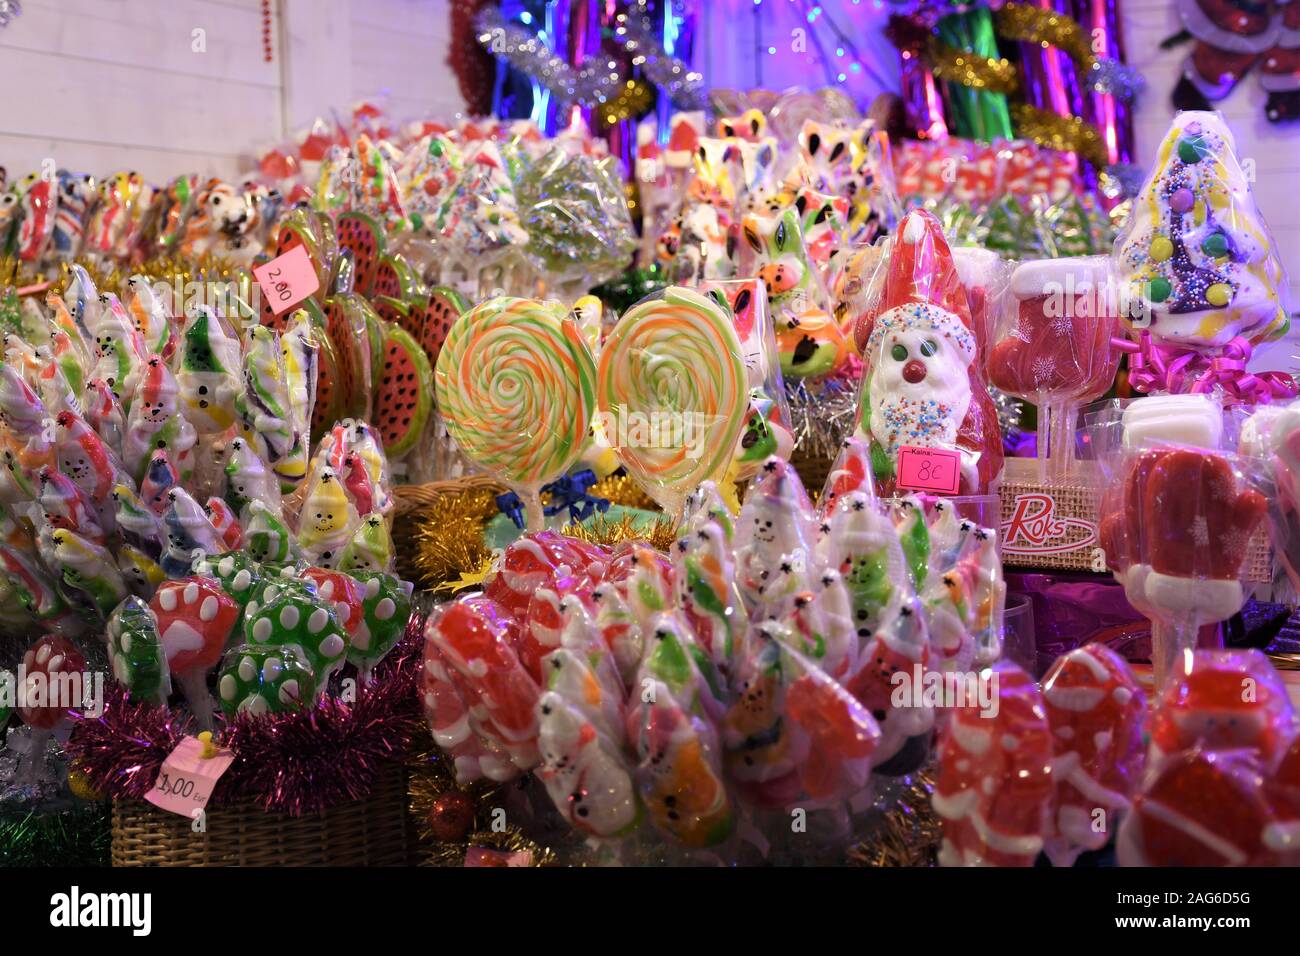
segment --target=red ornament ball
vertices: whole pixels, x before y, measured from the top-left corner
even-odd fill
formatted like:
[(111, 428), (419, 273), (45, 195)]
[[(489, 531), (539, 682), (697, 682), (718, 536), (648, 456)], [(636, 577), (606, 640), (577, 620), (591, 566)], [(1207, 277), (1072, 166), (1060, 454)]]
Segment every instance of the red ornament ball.
[(457, 790), (449, 790), (435, 797), (427, 818), (429, 826), (435, 839), (444, 842), (462, 841), (472, 828), (475, 815), (475, 803), (468, 794)]

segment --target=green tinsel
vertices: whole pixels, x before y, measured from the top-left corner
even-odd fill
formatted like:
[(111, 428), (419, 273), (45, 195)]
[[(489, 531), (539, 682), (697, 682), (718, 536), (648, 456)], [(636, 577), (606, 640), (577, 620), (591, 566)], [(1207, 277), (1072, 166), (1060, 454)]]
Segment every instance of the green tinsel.
[(46, 812), (38, 810), (0, 810), (0, 867), (37, 867), (56, 866), (105, 867), (110, 864), (110, 805), (105, 801), (79, 803), (62, 811)]
[(633, 268), (626, 271), (620, 276), (591, 290), (597, 296), (620, 315), (642, 298), (667, 286), (667, 280), (657, 264), (646, 268)]

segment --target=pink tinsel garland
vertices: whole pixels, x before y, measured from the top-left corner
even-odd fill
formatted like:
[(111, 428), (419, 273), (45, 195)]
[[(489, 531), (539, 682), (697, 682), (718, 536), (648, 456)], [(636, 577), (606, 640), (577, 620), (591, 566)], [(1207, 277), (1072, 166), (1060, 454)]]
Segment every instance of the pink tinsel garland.
[[(211, 800), (214, 804), (249, 801), (270, 812), (304, 815), (368, 796), (382, 764), (403, 760), (419, 735), (426, 733), (417, 693), (423, 641), (423, 615), (413, 614), (404, 637), (376, 670), (371, 688), (358, 688), (356, 702), (346, 703), (329, 696), (307, 711), (257, 717), (241, 714), (231, 719), (217, 718), (216, 741), (236, 754), (235, 761), (217, 785)], [(114, 684), (99, 718), (79, 717), (67, 745), (69, 760), (97, 788), (119, 798), (141, 798), (154, 786), (163, 761), (185, 735), (195, 730), (187, 716), (177, 715), (156, 704), (131, 702), (121, 687)]]

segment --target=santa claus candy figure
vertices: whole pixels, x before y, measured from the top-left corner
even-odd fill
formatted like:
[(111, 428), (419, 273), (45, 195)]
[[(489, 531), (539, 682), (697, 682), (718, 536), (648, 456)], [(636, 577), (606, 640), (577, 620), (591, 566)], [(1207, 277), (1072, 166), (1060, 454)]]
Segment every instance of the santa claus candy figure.
[(1054, 786), (1044, 850), (1055, 866), (1071, 866), (1082, 851), (1101, 849), (1108, 842), (1139, 783), (1144, 754), (1142, 732), (1146, 699), (1124, 659), (1104, 645), (1092, 642), (1059, 658), (1044, 678), (1042, 686), (1054, 749), (1052, 772)]
[(1042, 695), (1031, 677), (1013, 663), (1001, 662), (980, 676), (989, 692), (956, 709), (941, 746), (939, 760), (940, 770), (932, 804), (942, 821), (943, 839), (938, 858), (941, 866), (1031, 866), (1042, 847), (1052, 789), (1052, 739)]
[(915, 210), (904, 216), (889, 252), (888, 268), (878, 306), (870, 319), (866, 338), (864, 379), (859, 399), (858, 433), (871, 441), (873, 471), (879, 493), (892, 496), (897, 488), (899, 450), (908, 446), (953, 450), (960, 454), (960, 494), (982, 494), (1001, 470), (1003, 458), (996, 413), (976, 360), (978, 347), (968, 304), (939, 221), (927, 211)]
[(1154, 770), (1176, 753), (1194, 748), (1219, 751), (1246, 750), (1254, 753), (1266, 773), (1277, 767), (1295, 735), (1295, 714), (1284, 684), (1266, 657), (1258, 650), (1206, 650), (1189, 653), (1161, 697), (1152, 720), (1150, 764)]
[(1116, 843), (1118, 863), (1123, 866), (1240, 866), (1261, 860), (1263, 848), (1262, 838), (1274, 816), (1265, 797), (1264, 780), (1257, 761), (1246, 751), (1215, 752), (1196, 749), (1179, 753), (1163, 765), (1134, 801), (1134, 806), (1121, 825)]

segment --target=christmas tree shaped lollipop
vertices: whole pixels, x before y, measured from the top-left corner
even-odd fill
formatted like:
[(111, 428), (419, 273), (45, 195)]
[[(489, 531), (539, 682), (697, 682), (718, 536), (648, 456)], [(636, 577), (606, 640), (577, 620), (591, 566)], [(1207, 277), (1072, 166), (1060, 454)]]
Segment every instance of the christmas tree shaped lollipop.
[(1237, 158), (1234, 139), (1219, 113), (1190, 111), (1179, 113), (1158, 151), (1154, 169), (1135, 202), (1129, 224), (1114, 248), (1118, 270), (1134, 300), (1128, 309), (1135, 328), (1147, 328), (1157, 343), (1206, 351), (1219, 349), (1240, 336), (1252, 345), (1286, 332), (1287, 312), (1278, 295), (1288, 287), (1278, 253), (1251, 192), (1249, 180)]

